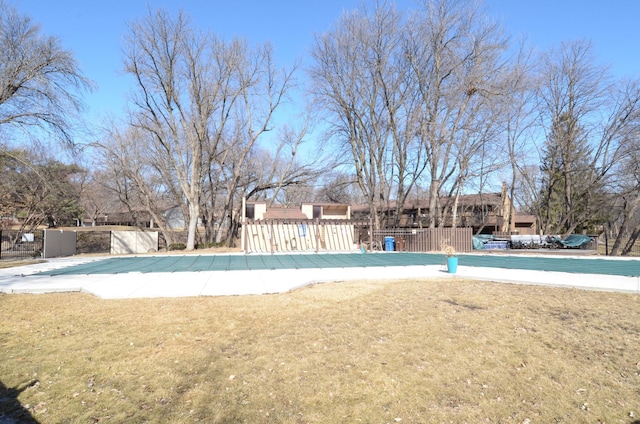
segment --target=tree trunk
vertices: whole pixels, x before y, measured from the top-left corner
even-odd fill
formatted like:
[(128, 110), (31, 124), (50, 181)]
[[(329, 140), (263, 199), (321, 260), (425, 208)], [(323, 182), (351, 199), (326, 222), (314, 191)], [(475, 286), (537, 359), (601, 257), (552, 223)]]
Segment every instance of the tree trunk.
[(432, 179), (431, 182), (429, 196), (429, 223), (428, 228), (432, 229), (436, 228), (436, 221), (439, 214), (438, 205), (439, 181)]
[(189, 203), (189, 213), (188, 230), (186, 250), (195, 250), (196, 239), (197, 225), (199, 218), (199, 205), (197, 202)]

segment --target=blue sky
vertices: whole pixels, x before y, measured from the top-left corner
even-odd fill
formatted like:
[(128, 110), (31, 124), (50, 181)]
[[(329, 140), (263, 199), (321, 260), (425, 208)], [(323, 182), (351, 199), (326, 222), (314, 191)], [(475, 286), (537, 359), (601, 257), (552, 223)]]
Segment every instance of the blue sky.
[[(86, 101), (91, 111), (89, 119), (96, 119), (107, 114), (119, 114), (124, 106), (129, 80), (122, 72), (122, 40), (127, 28), (126, 23), (144, 16), (148, 7), (152, 9), (162, 8), (173, 12), (180, 8), (189, 14), (197, 27), (210, 30), (225, 38), (241, 36), (253, 43), (268, 41), (273, 42), (277, 57), (283, 65), (305, 55), (312, 44), (314, 34), (321, 33), (331, 28), (343, 11), (354, 9), (360, 4), (360, 0), (187, 0), (180, 1), (162, 0), (7, 0), (39, 23), (46, 34), (58, 36), (65, 47), (73, 51), (86, 76), (97, 83), (98, 90), (87, 97)], [(616, 76), (640, 76), (640, 36), (636, 29), (636, 21), (640, 13), (640, 1), (632, 0), (597, 1), (593, 0), (487, 0), (485, 3), (491, 15), (503, 22), (508, 33), (514, 35), (526, 34), (531, 42), (540, 49), (547, 49), (563, 41), (585, 38), (592, 40), (597, 58), (610, 65)], [(414, 3), (410, 0), (396, 1), (400, 8), (413, 7)]]
[(640, 14), (640, 0), (532, 0), (528, 1), (514, 0), (486, 0), (492, 15), (501, 21), (511, 35), (526, 34), (531, 42), (541, 50), (546, 50), (562, 42), (585, 38), (592, 41), (596, 58), (611, 67), (612, 72), (617, 76), (640, 76), (640, 34), (637, 29), (637, 21)]

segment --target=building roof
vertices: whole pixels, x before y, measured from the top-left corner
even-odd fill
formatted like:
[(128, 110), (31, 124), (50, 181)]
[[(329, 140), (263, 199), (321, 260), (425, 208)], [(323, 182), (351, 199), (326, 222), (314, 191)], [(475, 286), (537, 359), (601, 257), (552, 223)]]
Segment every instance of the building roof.
[[(336, 207), (348, 207), (351, 205), (344, 203), (322, 202), (301, 202), (300, 206), (301, 205), (325, 206)], [(268, 202), (264, 200), (247, 200), (245, 203), (249, 205), (254, 204), (265, 204)], [(269, 207), (269, 209), (278, 207), (283, 208), (291, 208), (294, 206), (278, 205), (274, 205)], [(296, 207), (300, 207), (297, 204)]]
[(273, 206), (268, 208), (264, 214), (263, 219), (284, 219), (301, 220), (305, 220), (309, 218), (298, 208), (291, 208), (280, 206)]
[[(502, 194), (498, 192), (496, 193), (486, 193), (474, 194), (460, 195), (458, 199), (458, 207), (477, 205), (501, 205), (503, 201)], [(427, 197), (419, 198), (407, 199), (404, 205), (404, 209), (429, 209), (429, 198)], [(439, 199), (441, 205), (447, 205), (455, 203), (455, 197), (441, 196)], [(395, 207), (396, 203), (394, 201), (391, 207)]]
[[(488, 193), (476, 194), (460, 195), (458, 199), (458, 206), (460, 207), (478, 205), (502, 205), (503, 199), (501, 193), (497, 192), (498, 193)], [(429, 198), (425, 196), (426, 197), (407, 199), (404, 203), (404, 210), (423, 209), (428, 211), (429, 205)], [(455, 201), (455, 197), (440, 196), (439, 199), (441, 205), (450, 205)], [(370, 207), (366, 204), (359, 204), (352, 207), (352, 211), (368, 211)], [(397, 201), (389, 201), (388, 205), (391, 210), (397, 207)], [(379, 208), (383, 210), (387, 208), (387, 203), (380, 203)]]
[(531, 224), (537, 222), (537, 219), (535, 215), (525, 214), (520, 214), (516, 213), (514, 216), (514, 222), (517, 224)]

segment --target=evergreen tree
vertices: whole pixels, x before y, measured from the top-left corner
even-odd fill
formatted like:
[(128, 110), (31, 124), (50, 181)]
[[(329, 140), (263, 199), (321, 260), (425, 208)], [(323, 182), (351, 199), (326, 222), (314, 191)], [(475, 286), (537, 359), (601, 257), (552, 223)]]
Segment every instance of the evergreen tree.
[(72, 164), (65, 164), (49, 158), (39, 159), (25, 151), (0, 151), (0, 173), (4, 176), (0, 181), (0, 215), (6, 218), (3, 222), (8, 223), (15, 219), (19, 221), (21, 230), (31, 231), (41, 225), (75, 225), (77, 219), (82, 217), (82, 210), (79, 204), (79, 191), (77, 186), (74, 182), (74, 177), (82, 170), (79, 166)]
[(543, 232), (548, 233), (564, 233), (571, 230), (589, 208), (589, 192), (594, 188), (590, 186), (592, 170), (589, 159), (590, 155), (588, 142), (576, 117), (569, 112), (559, 115), (554, 121), (543, 150), (543, 159), (541, 167), (542, 175), (542, 180), (539, 209), (543, 218)]

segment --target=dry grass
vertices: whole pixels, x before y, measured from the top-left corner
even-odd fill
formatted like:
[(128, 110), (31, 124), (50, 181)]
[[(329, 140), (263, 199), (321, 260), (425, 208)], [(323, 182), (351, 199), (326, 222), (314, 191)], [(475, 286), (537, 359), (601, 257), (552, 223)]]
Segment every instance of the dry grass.
[(30, 414), (41, 423), (140, 422), (193, 423), (475, 423), (479, 422), (548, 423), (633, 423), (640, 411), (640, 300), (635, 295), (456, 280), (432, 281), (362, 281), (319, 285), (281, 295), (236, 297), (105, 301), (84, 294), (0, 295), (0, 380), (8, 389), (25, 389), (17, 396), (24, 410), (8, 411), (17, 406), (0, 393), (0, 410), (8, 414)]
[(12, 259), (4, 260), (4, 259), (0, 261), (0, 269), (16, 267), (21, 266), (31, 265), (46, 262), (43, 260), (34, 259), (28, 258), (30, 259)]

